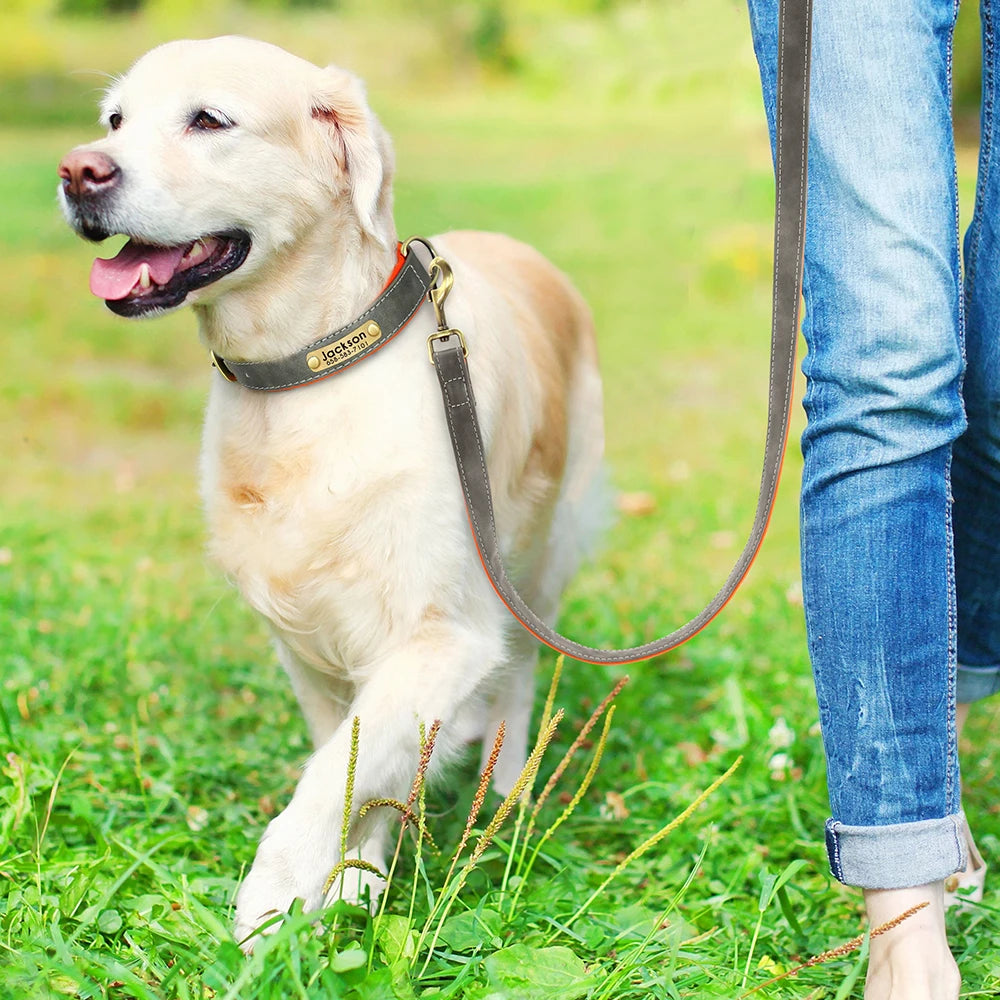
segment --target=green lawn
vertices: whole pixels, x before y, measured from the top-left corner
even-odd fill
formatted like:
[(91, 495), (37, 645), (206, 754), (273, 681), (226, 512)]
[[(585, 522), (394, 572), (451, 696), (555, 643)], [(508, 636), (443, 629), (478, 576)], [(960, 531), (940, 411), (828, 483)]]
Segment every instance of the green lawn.
[[(0, 431), (5, 444), (0, 516), (0, 997), (459, 997), (474, 1000), (736, 996), (861, 931), (859, 897), (830, 880), (822, 844), (826, 783), (798, 598), (796, 491), (800, 459), (793, 443), (770, 536), (746, 584), (717, 622), (678, 652), (630, 669), (592, 786), (528, 871), (519, 860), (525, 830), (507, 822), (454, 902), (431, 951), (433, 895), (443, 886), (477, 780), (471, 763), (426, 797), (427, 824), (440, 852), (405, 841), (382, 921), (346, 909), (330, 914), (322, 935), (294, 921), (247, 963), (229, 938), (233, 892), (269, 816), (287, 800), (309, 743), (262, 626), (207, 563), (195, 480), (200, 419), (209, 371), (188, 313), (136, 325), (115, 318), (86, 292), (91, 249), (66, 230), (55, 207), (55, 165), (68, 147), (97, 134), (89, 119), (97, 78), (70, 69), (119, 71), (152, 43), (172, 35), (239, 29), (273, 39), (319, 61), (328, 55), (362, 73), (398, 148), (397, 216), (401, 235), (461, 227), (500, 229), (536, 244), (574, 277), (597, 316), (606, 387), (609, 469), (618, 490), (651, 494), (653, 514), (619, 517), (569, 595), (561, 626), (584, 641), (634, 643), (670, 630), (703, 605), (729, 569), (749, 526), (759, 473), (766, 394), (772, 176), (744, 8), (731, 0), (690, 0), (560, 15), (524, 0), (511, 33), (518, 71), (506, 78), (439, 43), (463, 25), (436, 2), (425, 19), (406, 12), (284, 16), (223, 4), (173, 14), (168, 3), (108, 34), (91, 23), (2, 18), (0, 101), (0, 288), (4, 304)], [(984, 853), (1000, 858), (1000, 781), (990, 737), (1000, 721), (996, 704), (972, 719), (964, 745), (966, 807)], [(997, 995), (1000, 892), (994, 878), (983, 905), (950, 921), (969, 997)], [(618, 672), (567, 661), (555, 703), (566, 716), (541, 767), (540, 788)], [(861, 997), (857, 954), (807, 970), (753, 995), (770, 998)], [(592, 896), (621, 861), (686, 807), (742, 754), (743, 764), (694, 814)], [(544, 832), (580, 785), (597, 746), (598, 726), (538, 819)], [(545, 655), (538, 716), (555, 658)], [(394, 54), (385, 37), (407, 39)]]

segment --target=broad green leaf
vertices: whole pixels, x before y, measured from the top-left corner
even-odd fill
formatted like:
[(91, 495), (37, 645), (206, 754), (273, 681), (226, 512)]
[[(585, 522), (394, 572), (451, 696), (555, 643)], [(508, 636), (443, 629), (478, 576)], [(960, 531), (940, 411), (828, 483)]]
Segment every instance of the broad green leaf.
[(567, 947), (534, 948), (524, 944), (517, 944), (499, 951), (487, 958), (484, 964), (491, 985), (502, 987), (520, 987), (520, 993), (510, 995), (518, 1000), (572, 1000), (585, 996), (594, 984), (594, 979), (588, 975), (583, 961)]
[(494, 910), (484, 908), (481, 912), (469, 911), (449, 917), (443, 925), (440, 937), (453, 951), (461, 954), (474, 952), (484, 947), (497, 948), (502, 942), (499, 936), (503, 925), (502, 917)]
[(119, 912), (113, 909), (101, 911), (97, 923), (98, 928), (101, 933), (108, 936), (116, 934), (121, 928), (123, 924), (122, 918)]
[(330, 967), (338, 973), (342, 973), (354, 970), (366, 965), (368, 958), (367, 954), (359, 947), (353, 947), (345, 950), (336, 952), (330, 959)]
[(405, 989), (401, 990), (389, 969), (383, 968), (367, 976), (360, 982), (353, 986), (347, 996), (351, 1000), (411, 1000), (414, 996), (412, 989), (408, 984), (404, 984)]
[(391, 965), (400, 960), (410, 960), (416, 955), (416, 936), (408, 919), (404, 917), (390, 914), (381, 916), (376, 923), (376, 935), (379, 948), (387, 964)]
[(761, 884), (761, 888), (758, 903), (758, 911), (762, 913), (767, 909), (771, 901), (777, 880), (777, 876), (771, 873), (768, 869), (764, 868), (759, 872), (758, 877)]

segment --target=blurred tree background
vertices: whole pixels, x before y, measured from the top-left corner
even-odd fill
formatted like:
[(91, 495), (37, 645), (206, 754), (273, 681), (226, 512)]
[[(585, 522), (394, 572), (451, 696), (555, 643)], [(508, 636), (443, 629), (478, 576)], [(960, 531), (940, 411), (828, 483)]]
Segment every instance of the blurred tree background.
[[(426, 0), (416, 8), (400, 0), (199, 0), (5, 0), (0, 7), (0, 125), (57, 125), (93, 121), (94, 93), (80, 86), (80, 79), (100, 51), (102, 72), (121, 72), (150, 45), (179, 36), (204, 37), (220, 33), (240, 33), (268, 38), (318, 62), (335, 61), (351, 66), (350, 41), (370, 42), (372, 23), (384, 23), (383, 49), (371, 60), (370, 45), (356, 67), (372, 84), (418, 76), (420, 85), (467, 83), (470, 76), (549, 75), (551, 48), (545, 36), (554, 21), (612, 14), (617, 0), (489, 0), (454, 3), (449, 0)], [(313, 52), (302, 52), (302, 36), (314, 39)], [(275, 24), (285, 23), (287, 38), (275, 37)], [(539, 59), (524, 59), (530, 49)]]
[[(275, 14), (284, 13), (290, 21), (316, 19), (316, 52), (304, 54), (320, 62), (327, 58), (349, 63), (339, 29), (361, 18), (389, 21), (406, 41), (399, 51), (391, 45), (377, 55), (377, 63), (394, 66), (397, 79), (418, 73), (422, 83), (462, 83), (471, 74), (510, 75), (547, 88), (575, 86), (581, 82), (580, 66), (573, 63), (572, 49), (605, 20), (627, 20), (635, 9), (669, 9), (677, 0), (628, 3), (623, 0), (427, 0), (416, 7), (399, 0), (137, 0), (5, 0), (0, 11), (0, 124), (66, 124), (93, 120), (93, 94), (80, 87), (81, 55), (93, 52), (97, 35), (114, 71), (121, 71), (151, 43), (184, 34), (204, 35), (233, 31), (251, 34), (273, 24)], [(979, 15), (975, 4), (967, 0), (962, 5), (955, 40), (954, 73), (956, 118), (965, 137), (976, 131), (981, 83)], [(656, 66), (658, 56), (668, 61), (655, 33), (647, 39), (647, 51), (637, 53), (636, 70), (651, 69), (651, 80), (663, 78)], [(627, 82), (619, 79), (605, 84), (627, 88)], [(371, 80), (371, 65), (357, 66)], [(734, 8), (743, 6), (743, 0), (732, 0)]]
[(977, 130), (981, 85), (981, 54), (980, 21), (975, 4), (969, 0), (962, 3), (956, 31), (953, 69), (956, 119), (963, 134)]

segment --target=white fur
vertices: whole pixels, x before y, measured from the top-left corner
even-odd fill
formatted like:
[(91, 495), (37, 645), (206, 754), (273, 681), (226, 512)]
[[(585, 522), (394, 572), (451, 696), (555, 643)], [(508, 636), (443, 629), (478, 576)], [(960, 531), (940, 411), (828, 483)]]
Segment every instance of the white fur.
[[(267, 619), (316, 746), (291, 801), (268, 826), (237, 899), (236, 935), (243, 940), (270, 915), (302, 897), (308, 910), (322, 906), (324, 882), (337, 862), (352, 717), (361, 718), (354, 804), (379, 796), (405, 797), (417, 765), (419, 724), (442, 720), (432, 771), (471, 738), (491, 742), (501, 719), (509, 735), (494, 781), (502, 792), (512, 785), (525, 759), (537, 644), (515, 624), (488, 585), (471, 540), (425, 338), (435, 327), (427, 304), (395, 342), (346, 372), (299, 390), (257, 394), (213, 375), (204, 435), (202, 485), (213, 555), (253, 607)], [(263, 43), (226, 38), (174, 43), (152, 51), (109, 91), (104, 114), (121, 113), (122, 126), (89, 147), (115, 159), (124, 174), (115, 227), (148, 242), (177, 243), (238, 226), (253, 234), (253, 249), (244, 267), (190, 296), (206, 346), (235, 361), (282, 357), (352, 319), (378, 295), (395, 261), (390, 146), (355, 79), (337, 68), (321, 69)], [(602, 448), (601, 396), (588, 311), (564, 277), (535, 252), (505, 237), (460, 232), (432, 239), (456, 273), (447, 317), (466, 334), (503, 547), (524, 595), (550, 621), (582, 545), (580, 510), (599, 465)], [(389, 820), (378, 810), (352, 828), (351, 846), (382, 866)], [(221, 110), (237, 124), (218, 134), (191, 134), (184, 125), (199, 107)]]

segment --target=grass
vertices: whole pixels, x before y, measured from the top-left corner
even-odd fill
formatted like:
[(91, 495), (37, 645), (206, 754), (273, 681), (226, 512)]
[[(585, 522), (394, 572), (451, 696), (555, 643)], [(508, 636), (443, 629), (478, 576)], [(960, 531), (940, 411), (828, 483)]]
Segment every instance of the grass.
[[(0, 178), (4, 366), (0, 370), (0, 432), (6, 445), (0, 545), (0, 997), (212, 997), (729, 998), (853, 937), (862, 929), (858, 896), (828, 877), (822, 843), (825, 779), (797, 589), (795, 446), (767, 544), (742, 590), (713, 626), (679, 651), (631, 669), (589, 787), (535, 858), (515, 813), (497, 832), (451, 905), (433, 952), (419, 942), (462, 836), (478, 779), (469, 766), (425, 795), (425, 821), (441, 852), (405, 841), (382, 924), (340, 909), (319, 937), (300, 916), (248, 963), (229, 938), (234, 890), (268, 818), (288, 799), (309, 744), (290, 692), (273, 659), (264, 629), (205, 561), (194, 471), (208, 370), (186, 313), (138, 326), (115, 319), (85, 292), (91, 250), (66, 231), (54, 206), (54, 165), (68, 147), (89, 137), (93, 79), (69, 74), (82, 66), (117, 71), (153, 42), (200, 27), (163, 3), (109, 35), (84, 22), (5, 21)], [(606, 14), (558, 16), (525, 1), (513, 32), (519, 75), (498, 80), (452, 52), (441, 61), (442, 4), (418, 25), (407, 12), (282, 17), (228, 4), (201, 11), (203, 31), (248, 30), (322, 60), (324, 52), (364, 73), (398, 151), (397, 217), (404, 235), (464, 225), (501, 229), (535, 243), (572, 275), (597, 315), (606, 384), (610, 471), (619, 490), (650, 494), (652, 515), (620, 517), (568, 596), (561, 625), (578, 638), (631, 644), (658, 635), (699, 609), (723, 577), (750, 524), (763, 433), (769, 293), (771, 174), (744, 11), (728, 0), (614, 8)], [(1000, 857), (1000, 782), (990, 741), (1000, 710), (985, 704), (964, 739), (966, 807), (984, 852)], [(969, 997), (996, 995), (1000, 894), (993, 879), (984, 904), (949, 921)], [(540, 766), (540, 788), (618, 674), (605, 668), (567, 663), (555, 703), (566, 713)], [(760, 998), (861, 997), (857, 952), (762, 989)], [(596, 746), (584, 744), (539, 814), (531, 845), (555, 824), (584, 781)], [(740, 756), (743, 766), (662, 841), (656, 835)], [(367, 59), (396, 20), (413, 28), (398, 59)], [(41, 79), (76, 98), (50, 112)], [(499, 804), (487, 800), (475, 830), (485, 829)], [(597, 891), (638, 847), (657, 841)], [(539, 703), (554, 664), (545, 656)]]

